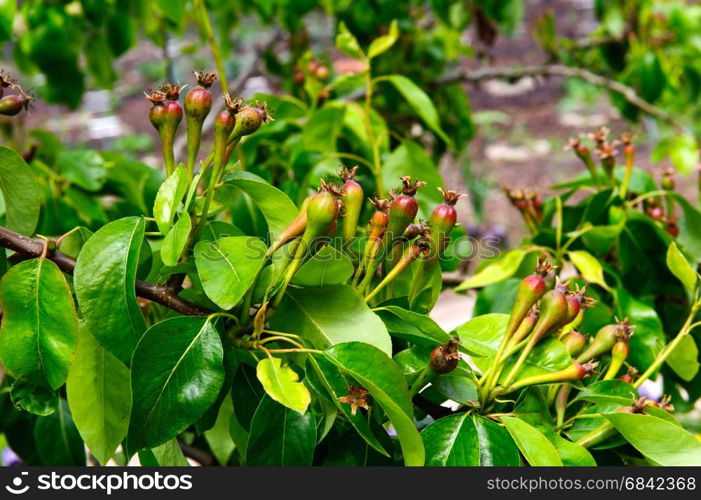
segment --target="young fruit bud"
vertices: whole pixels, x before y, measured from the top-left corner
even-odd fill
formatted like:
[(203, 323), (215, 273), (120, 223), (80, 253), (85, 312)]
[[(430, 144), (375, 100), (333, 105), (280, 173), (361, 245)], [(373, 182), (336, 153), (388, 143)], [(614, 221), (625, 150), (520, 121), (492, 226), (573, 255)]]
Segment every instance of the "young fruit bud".
[(376, 256), (388, 224), (389, 218), (388, 214), (389, 202), (388, 200), (378, 198), (372, 201), (375, 211), (372, 216), (369, 224), (370, 230), (363, 254), (363, 256), (356, 271), (353, 282), (355, 287), (364, 269), (368, 267), (368, 272), (373, 273), (376, 266), (375, 261)]
[(633, 328), (629, 323), (627, 318), (614, 324), (604, 326), (598, 331), (589, 345), (577, 358), (577, 363), (583, 363), (596, 357), (599, 357), (609, 352), (617, 341), (621, 339), (629, 339), (632, 334)]
[(8, 95), (0, 99), (0, 115), (9, 116), (14, 116), (20, 113), (27, 104), (21, 96), (17, 95)]
[(312, 199), (319, 193), (315, 193), (305, 198), (297, 215), (280, 234), (278, 238), (272, 243), (268, 250), (267, 255), (269, 256), (275, 253), (280, 248), (289, 242), (303, 234), (307, 224), (307, 207), (311, 199)]
[(584, 164), (591, 176), (597, 186), (600, 184), (596, 166), (592, 155), (590, 151), (581, 141), (581, 137), (574, 137), (569, 139), (569, 143), (566, 149), (570, 149), (574, 151), (576, 155)]
[(620, 376), (619, 379), (629, 384), (632, 384), (638, 379), (639, 375), (638, 370), (634, 367), (629, 365), (627, 373)]
[(339, 175), (344, 181), (343, 194), (341, 198), (345, 207), (345, 214), (343, 218), (343, 222), (342, 237), (344, 241), (350, 241), (355, 237), (358, 223), (364, 200), (364, 195), (362, 187), (355, 180), (355, 176), (358, 166), (349, 169), (344, 166)]
[(436, 207), (433, 211), (430, 218), (432, 250), (432, 254), (428, 262), (435, 263), (443, 252), (448, 243), (450, 234), (457, 221), (457, 214), (455, 205), (462, 195), (454, 191), (439, 188), (443, 196), (444, 202)]
[(459, 354), (456, 341), (450, 340), (448, 343), (438, 346), (431, 352), (430, 359), (430, 364), (431, 368), (434, 372), (440, 374), (452, 372), (457, 367), (459, 360)]
[(568, 308), (567, 298), (563, 290), (564, 286), (557, 285), (554, 289), (547, 292), (543, 295), (539, 303), (540, 316), (538, 322), (535, 326), (532, 335), (536, 343), (543, 338), (556, 327), (561, 324), (567, 316)]
[(233, 98), (227, 93), (223, 96), (226, 108), (216, 116), (214, 124), (214, 142), (213, 157), (214, 171), (221, 171), (227, 160), (227, 149), (229, 141), (229, 137), (237, 124), (237, 118), (242, 100)]
[(308, 243), (314, 238), (319, 236), (325, 233), (330, 225), (337, 219), (340, 210), (338, 201), (333, 191), (333, 187), (326, 184), (322, 181), (320, 192), (309, 201), (307, 208), (307, 226), (304, 233), (304, 238), (306, 238)]
[(183, 113), (182, 107), (177, 101), (181, 87), (178, 85), (173, 85), (166, 83), (160, 89), (155, 91), (151, 90), (146, 94), (146, 98), (153, 104), (149, 112), (149, 119), (158, 132), (161, 140), (162, 149), (162, 153), (167, 175), (169, 175), (174, 171), (175, 163), (173, 148), (176, 133), (182, 119)]
[(509, 320), (507, 324), (505, 336), (507, 339), (511, 337), (531, 309), (546, 292), (547, 288), (544, 278), (552, 272), (553, 268), (545, 259), (539, 259), (537, 266), (534, 273), (524, 278), (520, 283)]
[(255, 107), (249, 106), (242, 107), (236, 115), (236, 126), (232, 134), (232, 139), (236, 140), (256, 132), (262, 124), (273, 120), (267, 111), (267, 102), (260, 105), (257, 101)]
[(561, 340), (568, 352), (572, 357), (576, 356), (581, 353), (586, 345), (586, 336), (581, 333), (577, 331), (571, 331), (564, 336)]
[(676, 188), (676, 183), (674, 177), (674, 171), (671, 169), (664, 169), (661, 180), (661, 187), (666, 190), (670, 191), (674, 191)]
[(419, 181), (412, 183), (410, 176), (405, 176), (400, 178), (403, 184), (402, 194), (390, 193), (392, 200), (389, 207), (389, 222), (387, 232), (392, 241), (387, 243), (393, 243), (395, 239), (400, 237), (406, 229), (414, 220), (418, 212), (418, 204), (415, 198), (415, 195), (419, 188), (425, 185), (425, 182)]
[(531, 385), (557, 383), (570, 381), (581, 380), (591, 376), (599, 362), (594, 361), (581, 364), (574, 364), (569, 367), (559, 371), (536, 375), (524, 378), (516, 382), (509, 387), (507, 392), (511, 392), (518, 389)]
[(518, 327), (509, 340), (509, 348), (514, 347), (529, 335), (537, 323), (539, 316), (539, 312), (536, 306), (534, 306), (528, 316), (523, 319)]
[(615, 377), (624, 363), (628, 355), (629, 351), (628, 341), (633, 332), (629, 335), (620, 337), (613, 346), (611, 350), (611, 361), (607, 372), (603, 379), (604, 380), (611, 380)]
[(365, 301), (368, 302), (388, 284), (394, 280), (398, 276), (411, 265), (414, 261), (420, 257), (426, 257), (430, 251), (430, 243), (427, 237), (421, 237), (416, 240), (406, 249), (398, 263), (393, 267), (385, 277), (370, 294), (365, 297)]
[(204, 122), (212, 107), (212, 96), (209, 89), (216, 78), (215, 73), (203, 73), (195, 72), (198, 85), (189, 92), (184, 100), (184, 108), (186, 120), (187, 140), (187, 166), (190, 177), (192, 177), (197, 156), (200, 147), (202, 127)]

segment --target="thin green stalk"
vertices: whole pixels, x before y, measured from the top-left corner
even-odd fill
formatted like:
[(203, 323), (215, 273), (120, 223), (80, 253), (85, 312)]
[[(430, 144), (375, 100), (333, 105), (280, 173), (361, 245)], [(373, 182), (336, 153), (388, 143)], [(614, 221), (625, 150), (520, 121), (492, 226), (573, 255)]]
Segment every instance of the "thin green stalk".
[(209, 44), (213, 59), (214, 59), (218, 74), (222, 90), (225, 94), (229, 92), (229, 87), (222, 58), (220, 49), (213, 32), (212, 26), (209, 17), (204, 0), (195, 0), (195, 2), (201, 18), (202, 27)]

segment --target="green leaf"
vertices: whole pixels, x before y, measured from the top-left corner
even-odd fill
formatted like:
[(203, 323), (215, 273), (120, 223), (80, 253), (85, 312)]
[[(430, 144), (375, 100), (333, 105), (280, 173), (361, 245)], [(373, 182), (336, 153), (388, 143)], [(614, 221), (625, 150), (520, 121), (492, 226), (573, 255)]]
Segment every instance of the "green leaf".
[(474, 424), (468, 413), (460, 413), (455, 415), (442, 418), (429, 425), (421, 433), (426, 453), (426, 466), (480, 466), (480, 447), (479, 438)]
[(0, 189), (4, 198), (5, 216), (4, 227), (30, 237), (35, 230), (39, 217), (43, 197), (41, 189), (33, 172), (21, 156), (11, 149), (0, 145)]
[(701, 466), (701, 442), (694, 436), (679, 426), (656, 417), (640, 414), (612, 413), (604, 415), (631, 445), (644, 455), (651, 465), (666, 466)]
[(165, 443), (152, 449), (142, 450), (139, 453), (139, 460), (141, 465), (147, 467), (166, 466), (189, 466), (190, 464), (184, 456), (180, 447), (176, 439), (171, 439)]
[(301, 414), (275, 402), (266, 395), (260, 402), (251, 422), (251, 429), (246, 454), (246, 464), (250, 466), (310, 466), (312, 462), (316, 440), (316, 423), (311, 413)]
[(101, 346), (86, 328), (80, 330), (80, 339), (74, 362), (71, 367), (66, 385), (67, 398), (72, 412), (76, 427), (88, 447), (101, 464), (105, 465), (113, 455), (117, 447), (126, 436), (131, 405), (131, 394), (129, 384), (130, 374), (125, 365)]
[(545, 434), (546, 436), (555, 447), (562, 460), (563, 465), (568, 466), (597, 466), (596, 462), (589, 451), (584, 447), (578, 444), (568, 440), (551, 430)]
[(187, 243), (192, 227), (190, 215), (184, 212), (179, 217), (176, 223), (163, 240), (161, 248), (161, 259), (166, 266), (175, 266), (178, 262), (183, 251)]
[(157, 4), (168, 20), (178, 26), (182, 24), (184, 18), (185, 12), (186, 0), (157, 0)]
[(318, 252), (300, 266), (299, 270), (295, 274), (291, 282), (295, 285), (310, 287), (319, 287), (339, 285), (345, 283), (353, 274), (354, 268), (352, 263), (346, 254), (330, 246), (325, 246)]
[(58, 397), (57, 392), (46, 386), (30, 384), (21, 380), (15, 380), (12, 384), (10, 395), (11, 400), (15, 408), (40, 416), (46, 416), (55, 412), (58, 406)]
[(153, 214), (160, 232), (165, 235), (168, 233), (177, 210), (188, 188), (187, 172), (181, 163), (176, 169), (163, 183), (158, 190), (155, 200), (153, 210)]
[(58, 156), (57, 165), (60, 172), (70, 182), (88, 191), (93, 192), (99, 191), (104, 185), (107, 179), (107, 173), (105, 163), (101, 155), (97, 152), (93, 150), (67, 150), (61, 152)]
[(597, 259), (588, 252), (583, 250), (577, 250), (568, 252), (569, 259), (577, 268), (584, 279), (590, 283), (596, 284), (607, 290), (611, 290), (606, 283), (604, 278), (602, 265)]
[(413, 179), (423, 181), (428, 184), (417, 192), (416, 197), (419, 204), (419, 216), (428, 219), (434, 207), (442, 202), (442, 197), (437, 188), (443, 186), (443, 182), (436, 166), (423, 147), (414, 141), (404, 141), (385, 158), (382, 169), (382, 176), (383, 182), (387, 189), (400, 187), (399, 177), (407, 175)]
[(261, 178), (248, 172), (235, 172), (225, 177), (225, 183), (235, 187), (250, 196), (262, 213), (267, 223), (271, 241), (275, 240), (280, 234), (298, 214), (298, 209), (287, 195)]
[(518, 270), (523, 260), (528, 252), (522, 249), (515, 249), (505, 253), (500, 259), (483, 268), (478, 272), (464, 281), (453, 290), (458, 292), (474, 288), (480, 288), (506, 280), (515, 274)]
[(360, 410), (353, 414), (350, 405), (341, 403), (339, 399), (349, 394), (349, 384), (337, 366), (323, 357), (310, 358), (309, 364), (313, 369), (307, 369), (306, 379), (312, 388), (320, 394), (328, 394), (336, 408), (342, 413), (368, 445), (384, 456), (390, 457), (370, 427), (366, 417)]
[(74, 287), (81, 315), (96, 340), (125, 364), (129, 363), (135, 346), (146, 328), (144, 318), (136, 301), (135, 286), (136, 275), (144, 233), (144, 220), (140, 217), (129, 217), (114, 221), (104, 226), (91, 236), (82, 248), (77, 260), (74, 275)]
[[(508, 315), (504, 314), (493, 313), (476, 317), (456, 329), (463, 345), (468, 349), (483, 356), (472, 360), (478, 368), (483, 371), (491, 364), (503, 336), (508, 319)], [(519, 374), (522, 377), (558, 371), (568, 367), (572, 364), (571, 358), (562, 344), (557, 339), (550, 337), (539, 342), (527, 358)], [(515, 362), (513, 358), (505, 364), (502, 376), (506, 376)]]
[(317, 348), (323, 349), (341, 343), (355, 341), (372, 345), (389, 355), (392, 349), (390, 336), (381, 320), (371, 312), (363, 298), (351, 286), (341, 286), (332, 288), (288, 290), (277, 311), (271, 320), (271, 327), (276, 330), (300, 335), (309, 341)]
[(427, 94), (421, 88), (408, 78), (402, 75), (387, 75), (376, 79), (382, 81), (388, 81), (394, 85), (414, 110), (421, 118), (448, 146), (452, 148), (452, 141), (442, 129), (438, 113), (433, 103)]
[(363, 386), (383, 409), (389, 418), (397, 433), (403, 453), (405, 465), (410, 466), (423, 466), (425, 456), (423, 444), (414, 424), (412, 403), (406, 382), (400, 369), (385, 353), (373, 346), (359, 342), (348, 342), (337, 345), (326, 351), (326, 357), (333, 363)]
[(698, 359), (698, 348), (693, 337), (687, 334), (681, 340), (677, 346), (670, 353), (666, 360), (667, 365), (671, 367), (677, 375), (689, 383), (695, 377), (699, 370), (700, 365)]
[(622, 400), (627, 406), (634, 398), (638, 396), (637, 391), (629, 384), (621, 380), (601, 380), (593, 383), (587, 386), (583, 390), (579, 392), (576, 399), (599, 404), (620, 404)]
[(680, 280), (684, 287), (688, 292), (693, 294), (696, 287), (698, 276), (679, 249), (674, 241), (672, 242), (668, 248), (666, 256), (666, 263), (671, 272)]
[(432, 386), (442, 394), (452, 400), (462, 404), (473, 405), (478, 399), (478, 394), (474, 377), (467, 368), (465, 364), (461, 362), (456, 369), (448, 373), (442, 374), (435, 378), (432, 382)]
[(398, 38), (399, 34), (397, 21), (396, 19), (391, 22), (388, 34), (379, 37), (372, 41), (368, 49), (368, 58), (371, 59), (387, 51), (394, 45)]
[(78, 339), (78, 322), (72, 296), (66, 280), (56, 264), (42, 257), (22, 262), (11, 268), (5, 275), (0, 283), (0, 290), (4, 312), (0, 334), (0, 356), (5, 370), (14, 376), (34, 384), (47, 385), (56, 390), (65, 382)]
[(227, 237), (214, 241), (201, 241), (195, 245), (194, 252), (196, 267), (206, 295), (216, 304), (223, 309), (230, 309), (238, 303), (253, 283), (264, 262), (267, 248), (263, 242), (256, 237)]
[(653, 305), (645, 303), (631, 296), (625, 289), (615, 287), (614, 292), (617, 316), (623, 318), (628, 317), (631, 323), (636, 326), (635, 333), (630, 340), (628, 362), (640, 370), (646, 369), (654, 360), (665, 344), (665, 334), (662, 322)]
[(539, 431), (534, 427), (520, 419), (513, 417), (502, 417), (501, 420), (524, 456), (531, 466), (563, 466), (562, 462), (556, 449), (550, 441)]
[(476, 429), (480, 444), (480, 465), (485, 466), (517, 466), (521, 465), (519, 451), (514, 441), (504, 427), (492, 421), (475, 414), (472, 418)]
[(205, 438), (213, 454), (220, 465), (226, 465), (231, 455), (235, 448), (235, 445), (230, 435), (229, 427), (234, 410), (230, 394), (227, 394), (220, 407), (213, 427), (204, 433)]
[(61, 398), (57, 411), (51, 415), (37, 418), (34, 429), (34, 435), (37, 446), (37, 450), (43, 466), (84, 466), (86, 459), (84, 446), (77, 429), (73, 423), (67, 402)]
[(338, 33), (335, 40), (336, 48), (347, 55), (355, 58), (364, 59), (365, 57), (363, 52), (357, 40), (348, 29), (345, 23), (341, 21), (338, 27)]
[(434, 347), (448, 342), (452, 337), (447, 333), (428, 316), (396, 306), (391, 305), (372, 309), (383, 321), (388, 331), (397, 337), (416, 344)]
[(267, 394), (274, 400), (283, 405), (300, 413), (304, 413), (308, 407), (311, 401), (311, 396), (308, 389), (299, 379), (299, 375), (288, 365), (282, 367), (282, 360), (278, 358), (264, 358), (258, 363), (256, 374)]
[(132, 407), (127, 438), (127, 446), (130, 451), (155, 447), (173, 438), (200, 418), (216, 400), (224, 380), (223, 349), (219, 335), (213, 325), (206, 318), (188, 317), (175, 317), (163, 321), (151, 327), (143, 336), (134, 353), (131, 370)]
[(701, 261), (701, 212), (688, 201), (685, 197), (678, 193), (668, 193), (682, 209), (682, 216), (679, 221), (679, 226), (680, 232), (677, 240), (682, 244), (684, 249), (697, 261)]

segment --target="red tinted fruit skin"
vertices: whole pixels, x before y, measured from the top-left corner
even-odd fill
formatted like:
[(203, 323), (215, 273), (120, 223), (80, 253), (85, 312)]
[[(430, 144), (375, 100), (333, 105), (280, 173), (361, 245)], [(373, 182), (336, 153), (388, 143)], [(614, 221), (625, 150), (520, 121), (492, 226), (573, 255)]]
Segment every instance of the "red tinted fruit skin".
[(200, 146), (202, 127), (204, 122), (212, 107), (212, 97), (210, 91), (200, 86), (191, 90), (184, 99), (184, 109), (186, 118), (188, 171), (191, 177), (194, 170), (194, 166)]
[(228, 141), (231, 133), (234, 129), (237, 122), (236, 116), (228, 110), (224, 110), (218, 114), (215, 120), (214, 146), (213, 150), (214, 162), (214, 167), (215, 171), (220, 172), (226, 162)]
[(328, 191), (323, 190), (310, 200), (307, 209), (307, 226), (305, 232), (305, 237), (309, 236), (316, 237), (324, 233), (328, 228), (337, 218), (339, 214), (339, 205), (335, 196)]
[(24, 106), (24, 100), (21, 96), (17, 95), (8, 95), (0, 99), (0, 115), (9, 116), (14, 116), (20, 113)]
[(256, 107), (246, 106), (240, 109), (236, 115), (236, 126), (233, 132), (233, 138), (238, 139), (251, 134), (258, 130), (262, 124), (266, 122), (269, 118), (264, 103), (263, 107)]
[(506, 329), (506, 336), (511, 337), (531, 309), (546, 292), (546, 285), (544, 280), (539, 274), (531, 274), (522, 280), (518, 289), (515, 302)]
[(633, 379), (630, 375), (626, 374), (625, 374), (621, 376), (620, 375), (619, 379), (629, 384), (631, 384), (635, 381)]

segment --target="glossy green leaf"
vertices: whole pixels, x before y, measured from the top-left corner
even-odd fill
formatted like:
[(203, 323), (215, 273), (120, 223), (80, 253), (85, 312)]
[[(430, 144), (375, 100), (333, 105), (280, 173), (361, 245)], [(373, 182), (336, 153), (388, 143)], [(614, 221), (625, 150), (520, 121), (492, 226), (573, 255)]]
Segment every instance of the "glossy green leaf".
[(246, 454), (246, 463), (250, 466), (311, 466), (316, 444), (316, 424), (311, 413), (302, 414), (277, 403), (266, 395), (261, 401), (252, 419), (249, 439)]
[(4, 227), (30, 237), (35, 229), (38, 221), (43, 197), (41, 189), (34, 174), (29, 166), (20, 155), (13, 150), (4, 146), (0, 146), (0, 188), (4, 200), (5, 214)]
[(144, 448), (153, 448), (173, 438), (196, 421), (216, 400), (224, 380), (223, 349), (219, 335), (213, 325), (206, 318), (188, 317), (174, 317), (156, 324), (145, 333), (135, 350), (131, 368), (132, 407), (127, 438), (128, 449), (134, 451)]
[(278, 358), (264, 358), (258, 363), (256, 374), (258, 379), (269, 396), (276, 401), (281, 404), (300, 413), (304, 413), (308, 407), (311, 401), (311, 395), (305, 385), (300, 381), (299, 376), (289, 365), (282, 366), (282, 360)]
[(609, 403), (620, 404), (622, 399), (627, 405), (638, 395), (636, 390), (629, 384), (621, 380), (601, 380), (588, 385), (584, 389), (578, 393), (576, 398), (594, 403)]
[(85, 466), (86, 456), (83, 443), (76, 427), (73, 422), (67, 402), (61, 398), (58, 410), (51, 415), (37, 418), (34, 429), (34, 435), (37, 445), (37, 450), (43, 466)]
[(581, 250), (568, 252), (569, 259), (577, 268), (582, 276), (587, 282), (599, 285), (609, 291), (609, 287), (605, 282), (602, 265), (597, 259), (588, 252), (583, 250)]
[(412, 403), (406, 382), (399, 368), (385, 353), (373, 346), (359, 342), (348, 342), (337, 345), (326, 351), (326, 357), (344, 372), (352, 377), (366, 389), (377, 403), (382, 407), (389, 418), (397, 433), (403, 453), (405, 465), (418, 466), (423, 465), (425, 456), (423, 444), (414, 424)]
[(355, 58), (364, 59), (364, 55), (356, 38), (348, 29), (345, 23), (341, 21), (338, 27), (338, 33), (336, 36), (335, 42), (336, 48), (347, 55)]
[[(468, 349), (483, 356), (472, 360), (480, 370), (486, 370), (494, 357), (503, 336), (509, 315), (494, 313), (476, 317), (456, 329), (463, 345)], [(557, 371), (566, 368), (572, 364), (571, 358), (562, 344), (556, 338), (550, 337), (539, 342), (528, 357), (519, 373), (519, 377), (525, 377), (538, 374)], [(502, 376), (506, 376), (515, 362), (514, 357), (506, 363)]]
[(231, 395), (227, 394), (220, 407), (213, 427), (204, 433), (205, 438), (213, 454), (220, 465), (226, 465), (231, 455), (235, 448), (235, 444), (231, 438), (229, 429), (231, 420), (233, 413), (233, 405), (231, 399)]
[(589, 451), (584, 447), (578, 444), (568, 440), (553, 431), (545, 433), (546, 436), (555, 447), (562, 461), (563, 465), (568, 466), (597, 466), (596, 462)]
[(15, 408), (40, 416), (46, 416), (55, 412), (58, 406), (59, 399), (56, 391), (44, 385), (36, 385), (20, 380), (15, 380), (11, 387), (10, 396), (12, 402)]
[(432, 130), (446, 143), (452, 147), (452, 141), (442, 129), (438, 113), (433, 103), (427, 94), (415, 83), (410, 79), (405, 76), (394, 74), (380, 77), (381, 81), (390, 81), (406, 100), (413, 109)]
[(442, 394), (451, 400), (463, 404), (474, 405), (478, 399), (478, 395), (475, 380), (469, 369), (464, 362), (460, 362), (457, 368), (451, 372), (439, 375), (432, 382), (432, 386)]
[(479, 438), (474, 424), (468, 413), (461, 413), (439, 419), (424, 429), (421, 434), (426, 452), (426, 466), (480, 466), (480, 447)]
[(701, 442), (696, 437), (677, 425), (653, 416), (637, 414), (613, 413), (604, 415), (631, 445), (641, 452), (652, 465), (669, 466), (701, 466)]
[(226, 237), (215, 241), (201, 241), (195, 245), (194, 253), (198, 274), (205, 292), (212, 301), (223, 309), (229, 309), (236, 305), (253, 283), (264, 261), (267, 248), (262, 241), (254, 237)]
[(372, 41), (368, 49), (368, 58), (371, 59), (389, 50), (395, 43), (399, 35), (398, 24), (396, 19), (391, 22), (391, 23), (387, 34), (379, 37)]
[(520, 450), (531, 466), (562, 466), (562, 462), (556, 449), (550, 441), (539, 431), (534, 427), (520, 419), (513, 417), (502, 417), (501, 420), (512, 437)]
[(435, 347), (435, 346), (447, 343), (452, 337), (447, 333), (428, 316), (406, 309), (396, 306), (384, 306), (373, 310), (383, 321), (388, 331), (397, 337), (416, 344)]
[(190, 215), (187, 213), (182, 213), (175, 224), (163, 240), (161, 248), (161, 259), (166, 266), (175, 266), (178, 262), (183, 251), (187, 243), (192, 227)]
[(62, 175), (69, 181), (87, 191), (94, 192), (100, 190), (106, 182), (107, 176), (105, 163), (101, 155), (97, 151), (85, 149), (86, 150), (66, 150), (61, 152), (58, 156), (57, 165)]
[(71, 367), (66, 385), (67, 398), (78, 431), (93, 455), (104, 465), (113, 455), (117, 447), (126, 436), (131, 405), (130, 374), (126, 366), (97, 342), (87, 328), (81, 328), (77, 353)]
[(129, 217), (114, 221), (104, 226), (88, 239), (78, 257), (74, 274), (74, 287), (81, 315), (96, 340), (125, 364), (129, 363), (135, 346), (146, 328), (144, 319), (136, 300), (135, 283), (140, 251), (144, 234), (144, 220), (139, 217)]
[(672, 368), (677, 375), (687, 382), (691, 381), (695, 377), (699, 370), (700, 365), (698, 359), (699, 351), (693, 336), (687, 334), (681, 340), (674, 350), (671, 351), (666, 360), (667, 365)]
[(299, 270), (295, 274), (291, 282), (295, 285), (309, 287), (319, 287), (339, 285), (344, 283), (353, 275), (354, 269), (353, 265), (349, 258), (344, 253), (337, 250), (330, 246), (325, 246), (318, 252), (300, 266)]
[(472, 276), (468, 278), (455, 288), (455, 291), (462, 291), (474, 288), (481, 288), (507, 279), (514, 275), (518, 270), (527, 252), (521, 249), (515, 249), (505, 253), (499, 260), (488, 265)]
[(390, 457), (378, 438), (370, 427), (366, 416), (360, 410), (353, 414), (350, 405), (341, 403), (338, 399), (346, 396), (349, 391), (349, 383), (342, 374), (339, 367), (323, 357), (315, 357), (310, 359), (306, 378), (312, 388), (320, 394), (327, 394), (335, 406), (345, 417), (368, 445), (384, 456)]
[(185, 168), (180, 164), (176, 169), (163, 183), (159, 189), (155, 199), (153, 210), (153, 215), (160, 231), (164, 234), (168, 234), (178, 208), (181, 203), (188, 188), (187, 174)]
[(697, 261), (701, 261), (701, 212), (684, 197), (678, 193), (671, 192), (667, 195), (672, 197), (682, 210), (682, 216), (679, 220), (678, 224), (680, 232), (677, 240), (690, 255)]
[(184, 456), (182, 451), (176, 439), (172, 439), (163, 444), (153, 448), (139, 451), (139, 460), (141, 465), (145, 467), (153, 467), (160, 466), (164, 467), (173, 466), (189, 466), (190, 464)]
[(698, 276), (681, 252), (674, 241), (672, 242), (667, 251), (666, 258), (667, 265), (670, 270), (681, 282), (689, 293), (693, 293), (696, 287)]
[(653, 304), (644, 303), (639, 299), (634, 297), (624, 289), (620, 288), (613, 289), (616, 305), (616, 314), (621, 318), (627, 317), (635, 327), (635, 333), (629, 341), (629, 355), (627, 361), (640, 370), (646, 369), (654, 360), (665, 344), (666, 338), (662, 322)]
[(72, 296), (66, 280), (56, 264), (44, 257), (22, 262), (10, 268), (0, 283), (4, 313), (0, 333), (0, 358), (5, 369), (14, 376), (35, 384), (45, 384), (56, 390), (65, 382), (78, 339), (78, 322)]
[(321, 349), (345, 342), (364, 342), (374, 346), (387, 354), (391, 354), (391, 339), (382, 321), (372, 313), (361, 296), (351, 286), (340, 286), (328, 288), (288, 290), (271, 322), (272, 329), (298, 334), (308, 340), (316, 347)]
[(475, 414), (472, 419), (476, 429), (480, 445), (480, 465), (485, 466), (517, 466), (521, 465), (519, 450), (510, 435), (505, 428), (492, 421)]
[(235, 172), (225, 177), (225, 183), (239, 189), (251, 198), (259, 208), (266, 220), (271, 241), (278, 237), (287, 226), (298, 214), (298, 209), (286, 194), (256, 175), (246, 172)]

